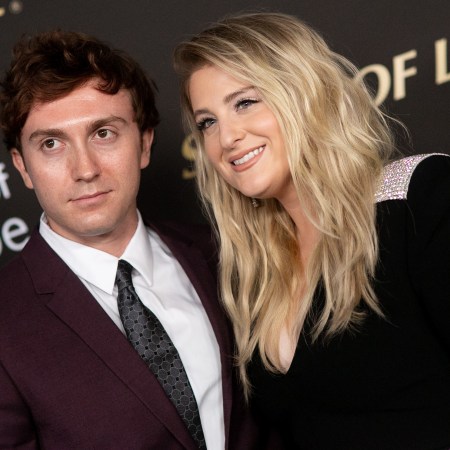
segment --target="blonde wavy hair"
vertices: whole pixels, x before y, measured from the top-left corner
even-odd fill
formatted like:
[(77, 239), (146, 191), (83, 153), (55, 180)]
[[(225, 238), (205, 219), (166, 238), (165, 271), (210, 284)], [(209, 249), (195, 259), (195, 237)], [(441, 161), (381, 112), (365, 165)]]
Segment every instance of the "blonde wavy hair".
[[(312, 338), (329, 337), (360, 323), (364, 316), (363, 304), (382, 316), (372, 284), (378, 253), (374, 196), (382, 169), (394, 151), (394, 142), (385, 116), (376, 106), (370, 93), (359, 78), (353, 64), (329, 48), (320, 35), (295, 17), (276, 13), (252, 13), (227, 18), (177, 46), (174, 53), (174, 65), (181, 82), (181, 98), (183, 119), (197, 146), (196, 170), (199, 193), (220, 240), (220, 278), (222, 299), (233, 324), (237, 347), (237, 362), (247, 396), (251, 392), (246, 369), (257, 347), (267, 370), (283, 372), (279, 351), (280, 332), (287, 325), (292, 339), (298, 339), (307, 316), (313, 320)], [(297, 241), (295, 224), (276, 199), (261, 199), (262, 206), (255, 209), (250, 200), (224, 181), (205, 156), (203, 138), (194, 121), (189, 94), (189, 81), (192, 73), (207, 65), (213, 65), (256, 89), (278, 120), (283, 137), (292, 177), (301, 205), (306, 208), (308, 217), (320, 232), (320, 239), (305, 268), (301, 263), (301, 249)], [(319, 288), (324, 292), (325, 302), (321, 311), (312, 311), (313, 296)]]

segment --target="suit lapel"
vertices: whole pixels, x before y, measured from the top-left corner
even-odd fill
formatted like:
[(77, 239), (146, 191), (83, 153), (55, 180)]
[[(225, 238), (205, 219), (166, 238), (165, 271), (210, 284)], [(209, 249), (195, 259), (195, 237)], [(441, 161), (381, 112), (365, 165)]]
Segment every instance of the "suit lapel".
[(232, 360), (233, 350), (231, 344), (231, 334), (225, 312), (219, 304), (218, 295), (217, 281), (207, 264), (205, 260), (205, 256), (199, 249), (195, 242), (178, 235), (174, 238), (174, 233), (161, 226), (152, 226), (174, 255), (182, 266), (194, 287), (201, 301), (210, 321), (216, 337), (220, 350), (222, 369), (222, 376), (224, 411), (224, 418), (226, 442), (228, 442), (228, 438), (232, 406)]
[(195, 444), (175, 408), (164, 392), (161, 386), (150, 370), (130, 345), (128, 341), (77, 277), (43, 240), (36, 231), (22, 254), (31, 274), (37, 292), (47, 306), (52, 311), (85, 342), (116, 375), (172, 434), (178, 440), (187, 448), (195, 449)]

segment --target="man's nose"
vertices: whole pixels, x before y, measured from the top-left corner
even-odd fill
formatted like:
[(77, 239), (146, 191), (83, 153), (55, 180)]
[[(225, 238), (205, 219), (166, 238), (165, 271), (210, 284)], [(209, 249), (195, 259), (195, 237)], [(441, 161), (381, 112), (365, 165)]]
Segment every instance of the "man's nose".
[(100, 167), (97, 156), (94, 150), (89, 148), (89, 146), (82, 144), (77, 144), (75, 148), (73, 148), (73, 152), (71, 164), (72, 168), (73, 179), (77, 181), (91, 181), (99, 175), (100, 171)]

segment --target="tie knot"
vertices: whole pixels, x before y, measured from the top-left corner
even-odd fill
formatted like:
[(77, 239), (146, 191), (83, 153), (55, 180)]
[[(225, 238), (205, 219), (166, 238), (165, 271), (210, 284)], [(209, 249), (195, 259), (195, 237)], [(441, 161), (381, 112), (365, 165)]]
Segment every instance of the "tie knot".
[(118, 287), (119, 292), (124, 288), (132, 286), (132, 279), (131, 275), (133, 268), (131, 264), (124, 260), (119, 260), (116, 276), (115, 282)]

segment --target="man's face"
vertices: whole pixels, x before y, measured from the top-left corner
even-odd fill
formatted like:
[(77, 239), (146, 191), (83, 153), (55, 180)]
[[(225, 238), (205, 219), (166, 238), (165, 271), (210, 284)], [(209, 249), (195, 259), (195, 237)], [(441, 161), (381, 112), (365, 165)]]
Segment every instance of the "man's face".
[(22, 155), (16, 150), (12, 150), (13, 161), (28, 188), (35, 190), (39, 202), (46, 214), (50, 227), (61, 236), (114, 254), (122, 251), (135, 231), (137, 223), (136, 202), (141, 169), (147, 166), (149, 162), (153, 131), (149, 130), (141, 134), (134, 119), (134, 113), (128, 91), (122, 89), (115, 95), (105, 94), (95, 88), (96, 84), (94, 80), (60, 99), (45, 103), (35, 103), (31, 109), (21, 133)]

